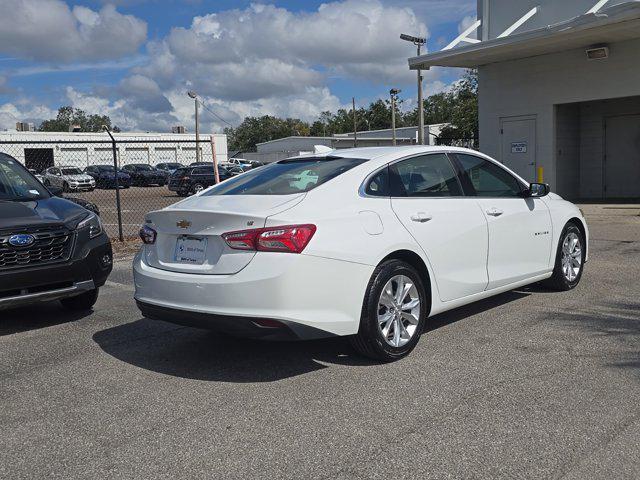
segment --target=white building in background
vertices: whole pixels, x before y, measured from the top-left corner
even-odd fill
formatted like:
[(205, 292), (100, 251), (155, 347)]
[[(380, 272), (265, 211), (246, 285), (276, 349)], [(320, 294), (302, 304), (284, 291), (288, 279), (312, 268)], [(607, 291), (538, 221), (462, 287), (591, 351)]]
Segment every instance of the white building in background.
[(493, 156), (529, 180), (542, 176), (556, 192), (571, 198), (640, 198), (640, 2), (614, 0), (478, 0), (478, 21), (441, 51), (409, 59), (410, 68), (451, 67), (479, 68), (479, 130), (481, 151)]
[[(69, 165), (84, 168), (90, 165), (113, 164), (113, 155), (111, 141), (107, 133), (14, 132), (0, 132), (0, 152), (7, 153), (22, 162), (28, 168), (40, 171), (51, 166)], [(159, 163), (176, 162), (186, 165), (196, 161), (195, 134), (147, 133), (114, 133), (117, 143), (117, 154), (120, 165), (135, 163), (147, 163), (154, 166)], [(201, 135), (200, 140), (201, 161), (212, 161), (212, 149), (210, 141), (213, 136), (217, 161), (223, 163), (227, 161), (227, 138), (225, 134)]]

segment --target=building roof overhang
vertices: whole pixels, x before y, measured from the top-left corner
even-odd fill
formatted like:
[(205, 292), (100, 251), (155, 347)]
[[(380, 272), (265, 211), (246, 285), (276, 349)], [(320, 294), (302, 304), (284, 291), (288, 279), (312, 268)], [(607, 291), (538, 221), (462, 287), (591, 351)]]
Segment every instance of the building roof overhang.
[(465, 46), (410, 58), (409, 65), (411, 69), (428, 69), (433, 66), (472, 68), (487, 64), (507, 61), (598, 45), (640, 38), (640, 1), (633, 1), (614, 6), (596, 13), (588, 13), (564, 22), (538, 29), (480, 42)]

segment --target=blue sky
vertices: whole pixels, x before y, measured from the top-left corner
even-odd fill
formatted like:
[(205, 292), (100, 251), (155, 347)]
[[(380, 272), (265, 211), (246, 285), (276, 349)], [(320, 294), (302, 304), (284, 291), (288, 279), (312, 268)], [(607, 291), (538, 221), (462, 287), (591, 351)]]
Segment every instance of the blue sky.
[[(0, 0), (0, 7), (7, 16), (0, 26), (0, 128), (12, 128), (16, 120), (40, 121), (50, 116), (59, 106), (69, 104), (92, 112), (107, 113), (124, 130), (165, 130), (174, 124), (192, 124), (192, 107), (184, 92), (194, 88), (219, 118), (236, 125), (244, 116), (267, 114), (314, 119), (321, 110), (333, 110), (349, 103), (353, 95), (359, 105), (385, 96), (391, 86), (401, 88), (409, 106), (415, 96), (415, 73), (407, 70), (406, 59), (416, 48), (397, 39), (400, 32), (427, 35), (429, 51), (438, 50), (457, 35), (462, 25), (474, 18), (476, 0), (346, 0), (330, 2), (306, 1), (157, 0), (83, 1), (45, 0)], [(426, 93), (440, 91), (459, 77), (460, 70), (435, 69), (427, 74)], [(219, 130), (227, 124), (207, 112), (204, 119), (207, 129)]]

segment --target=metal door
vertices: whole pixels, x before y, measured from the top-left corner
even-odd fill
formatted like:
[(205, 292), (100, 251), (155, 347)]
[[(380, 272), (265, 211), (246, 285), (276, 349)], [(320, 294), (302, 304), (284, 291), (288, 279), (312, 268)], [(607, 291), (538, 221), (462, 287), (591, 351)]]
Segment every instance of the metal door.
[(609, 117), (605, 119), (605, 139), (604, 178), (603, 193), (605, 198), (623, 198), (640, 197), (640, 114)]
[(506, 166), (531, 183), (536, 181), (536, 121), (535, 117), (505, 117), (500, 119), (501, 143), (501, 154), (500, 161)]

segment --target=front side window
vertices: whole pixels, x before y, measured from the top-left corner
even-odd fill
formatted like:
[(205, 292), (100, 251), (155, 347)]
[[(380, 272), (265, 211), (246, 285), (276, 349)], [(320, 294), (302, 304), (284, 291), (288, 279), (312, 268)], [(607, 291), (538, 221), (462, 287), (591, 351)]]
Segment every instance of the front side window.
[(283, 195), (307, 192), (331, 180), (365, 161), (361, 159), (334, 157), (314, 158), (292, 159), (275, 162), (261, 168), (249, 171), (244, 174), (231, 178), (207, 191), (203, 196), (224, 195)]
[(4, 155), (0, 155), (0, 201), (6, 200), (15, 201), (27, 201), (48, 198), (49, 196), (48, 192), (44, 186), (27, 172), (15, 159)]
[(439, 153), (410, 158), (390, 166), (392, 197), (440, 197), (463, 196), (462, 190), (454, 169), (447, 155), (443, 153)]
[(455, 154), (468, 178), (472, 191), (468, 194), (483, 197), (518, 197), (522, 196), (522, 187), (519, 181), (511, 174), (499, 166), (482, 158), (473, 155), (459, 154)]

